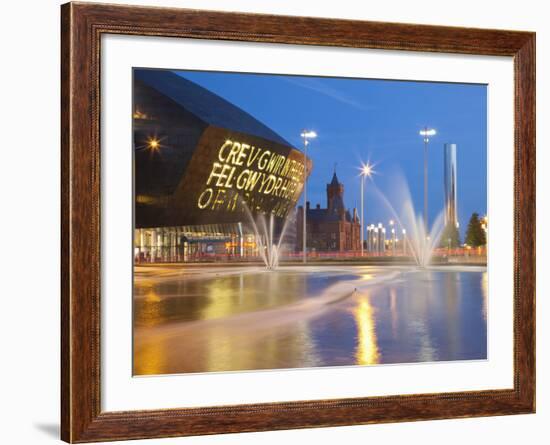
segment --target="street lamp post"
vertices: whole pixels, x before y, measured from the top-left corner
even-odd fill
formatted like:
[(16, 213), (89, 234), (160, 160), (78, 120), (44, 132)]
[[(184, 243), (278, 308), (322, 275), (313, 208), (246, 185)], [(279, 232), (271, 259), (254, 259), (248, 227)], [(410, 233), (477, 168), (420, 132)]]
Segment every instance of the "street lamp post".
[(368, 163), (362, 166), (361, 173), (361, 192), (360, 196), (361, 200), (361, 214), (360, 229), (361, 257), (365, 256), (364, 255), (364, 193), (365, 177), (371, 177), (372, 171), (372, 166)]
[(309, 143), (309, 139), (313, 139), (317, 137), (316, 132), (311, 130), (302, 130), (301, 137), (303, 138), (304, 150), (304, 178), (303, 211), (303, 262), (306, 263), (307, 261), (307, 233), (306, 229), (307, 209), (307, 179), (308, 175), (307, 168), (307, 147)]
[(424, 145), (424, 220), (425, 232), (428, 233), (428, 144), (431, 136), (435, 136), (437, 130), (425, 127), (418, 133), (423, 137)]

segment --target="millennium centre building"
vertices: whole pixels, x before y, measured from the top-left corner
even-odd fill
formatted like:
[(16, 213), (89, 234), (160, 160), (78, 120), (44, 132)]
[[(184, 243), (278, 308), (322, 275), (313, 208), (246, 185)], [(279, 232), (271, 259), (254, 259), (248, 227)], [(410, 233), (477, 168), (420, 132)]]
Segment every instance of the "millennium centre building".
[(133, 69), (133, 86), (134, 199), (134, 253), (136, 261), (193, 261), (211, 256), (244, 257), (257, 255), (257, 235), (251, 222), (260, 214), (273, 214), (279, 228), (285, 219), (294, 217), (296, 203), (302, 192), (306, 171), (311, 172), (311, 161), (278, 134), (243, 110), (212, 92), (168, 70)]

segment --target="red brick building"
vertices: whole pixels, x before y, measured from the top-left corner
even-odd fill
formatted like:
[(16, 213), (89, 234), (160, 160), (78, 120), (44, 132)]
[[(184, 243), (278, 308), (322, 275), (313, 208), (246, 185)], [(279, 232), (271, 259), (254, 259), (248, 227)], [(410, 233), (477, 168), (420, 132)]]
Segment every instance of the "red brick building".
[[(356, 251), (360, 250), (360, 222), (355, 207), (352, 215), (344, 206), (344, 186), (338, 180), (335, 172), (331, 182), (327, 187), (327, 208), (321, 208), (319, 203), (315, 208), (310, 208), (310, 203), (306, 202), (307, 218), (306, 216), (307, 248), (308, 252), (337, 252)], [(303, 207), (299, 206), (297, 214), (297, 232), (296, 247), (298, 251), (302, 250), (303, 240)]]

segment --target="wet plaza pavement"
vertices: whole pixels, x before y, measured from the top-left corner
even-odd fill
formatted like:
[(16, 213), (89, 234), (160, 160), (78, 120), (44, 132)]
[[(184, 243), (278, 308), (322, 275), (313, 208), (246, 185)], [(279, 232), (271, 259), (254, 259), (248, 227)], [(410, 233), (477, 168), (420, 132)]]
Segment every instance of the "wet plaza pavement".
[(487, 354), (486, 316), (487, 310), (487, 271), (481, 267), (445, 267), (422, 270), (402, 267), (356, 266), (290, 266), (271, 271), (252, 266), (194, 266), (137, 266), (135, 271), (134, 296), (134, 375), (152, 375), (197, 372), (230, 371), (437, 361), (485, 359)]

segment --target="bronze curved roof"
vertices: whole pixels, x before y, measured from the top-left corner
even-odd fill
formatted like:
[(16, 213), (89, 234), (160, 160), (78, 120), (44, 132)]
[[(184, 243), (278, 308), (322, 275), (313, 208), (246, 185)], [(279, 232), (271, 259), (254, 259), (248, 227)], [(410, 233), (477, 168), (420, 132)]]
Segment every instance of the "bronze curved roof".
[(168, 70), (148, 69), (134, 69), (134, 79), (147, 85), (173, 101), (194, 115), (206, 124), (260, 137), (287, 146), (291, 146), (291, 144), (264, 124), (240, 108), (207, 89)]

